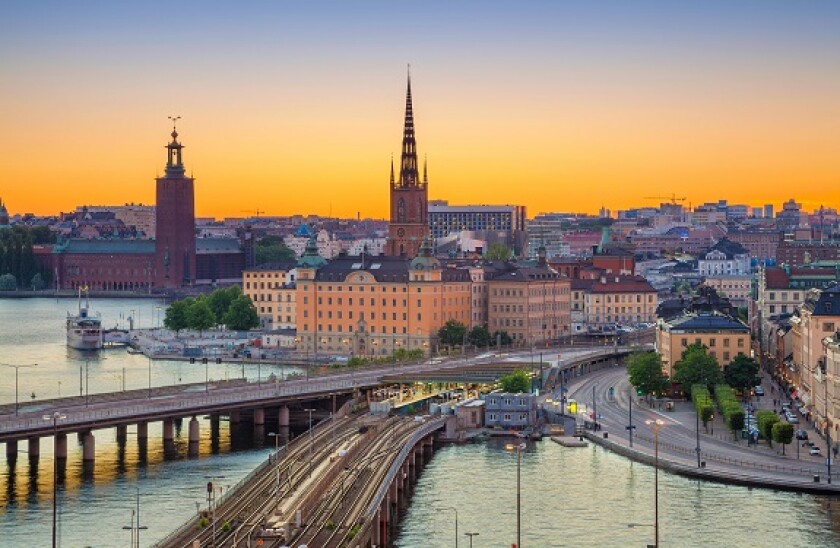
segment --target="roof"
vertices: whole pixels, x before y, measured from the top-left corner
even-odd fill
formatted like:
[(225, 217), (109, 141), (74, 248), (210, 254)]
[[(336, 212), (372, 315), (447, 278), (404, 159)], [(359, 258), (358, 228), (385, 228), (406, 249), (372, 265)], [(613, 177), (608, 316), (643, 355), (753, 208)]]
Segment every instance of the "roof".
[[(359, 256), (339, 255), (318, 269), (315, 277), (315, 281), (328, 281), (343, 282), (347, 276), (356, 271), (364, 271), (372, 275), (377, 282), (399, 282), (404, 283), (409, 281), (409, 272), (411, 260), (401, 257), (363, 255)], [(440, 268), (443, 281), (471, 281), (468, 269)]]
[(806, 301), (805, 306), (811, 310), (814, 316), (840, 316), (840, 286), (835, 284), (820, 292), (818, 297), (815, 302)]
[(54, 253), (99, 254), (155, 254), (155, 240), (125, 239), (70, 239), (61, 244), (57, 244), (53, 248)]
[(590, 290), (594, 284), (596, 280), (592, 279), (571, 279), (571, 290)]
[(493, 281), (519, 281), (523, 282), (545, 280), (555, 280), (563, 277), (552, 269), (546, 266), (535, 266), (531, 267), (515, 267), (502, 272), (492, 277)]
[(280, 271), (287, 272), (297, 267), (297, 261), (276, 261), (254, 266), (245, 270), (245, 272), (260, 271)]
[(712, 331), (716, 332), (725, 331), (749, 333), (750, 328), (741, 322), (724, 315), (714, 314), (702, 314), (698, 315), (686, 315), (675, 319), (665, 323), (667, 330), (673, 332), (707, 332)]
[(656, 290), (644, 277), (611, 277), (605, 278), (606, 284), (600, 280), (595, 280), (592, 289), (593, 293), (652, 293), (656, 293)]
[(234, 238), (196, 238), (196, 253), (238, 253), (242, 251), (240, 241)]
[(765, 277), (766, 287), (769, 289), (788, 289), (790, 286), (790, 279), (786, 271), (781, 268), (767, 268), (765, 271)]
[(726, 238), (722, 238), (713, 246), (707, 251), (707, 254), (716, 251), (723, 253), (729, 261), (737, 256), (749, 255), (749, 251), (740, 244), (740, 243), (732, 241)]

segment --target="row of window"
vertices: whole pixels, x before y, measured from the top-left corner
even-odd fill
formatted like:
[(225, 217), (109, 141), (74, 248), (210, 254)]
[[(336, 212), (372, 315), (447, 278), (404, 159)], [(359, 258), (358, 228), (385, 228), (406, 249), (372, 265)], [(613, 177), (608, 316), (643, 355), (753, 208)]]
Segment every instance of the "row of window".
[[(709, 348), (713, 348), (717, 346), (717, 339), (713, 337), (709, 339), (708, 344)], [(737, 348), (745, 348), (745, 338), (737, 338)], [(731, 346), (730, 345), (731, 338), (726, 337), (722, 339), (722, 346), (726, 348)], [(681, 344), (683, 347), (687, 347), (689, 343), (687, 338), (681, 338)], [(694, 343), (702, 344), (701, 338), (696, 338)]]

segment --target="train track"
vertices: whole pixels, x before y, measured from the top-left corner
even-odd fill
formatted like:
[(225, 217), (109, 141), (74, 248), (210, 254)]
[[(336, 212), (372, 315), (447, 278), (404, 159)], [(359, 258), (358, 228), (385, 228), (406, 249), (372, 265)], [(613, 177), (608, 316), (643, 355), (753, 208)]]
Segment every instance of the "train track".
[(394, 419), (380, 431), (379, 436), (353, 459), (345, 464), (340, 476), (334, 481), (314, 509), (307, 524), (294, 539), (293, 546), (326, 547), (349, 546), (360, 527), (359, 520), (387, 474), (392, 460), (406, 442), (418, 425), (412, 419)]
[[(354, 435), (358, 437), (358, 426), (353, 418), (336, 418), (334, 426), (331, 420), (325, 420), (314, 427), (310, 435), (301, 435), (274, 455), (275, 463), (265, 469), (263, 473), (246, 484), (234, 495), (227, 498), (217, 506), (208, 526), (190, 531), (159, 546), (191, 548), (197, 544), (202, 547), (248, 546), (247, 539), (274, 510), (282, 500), (297, 489), (309, 475), (311, 450), (313, 464), (329, 456), (343, 444), (347, 444)], [(278, 477), (281, 481), (278, 490)]]

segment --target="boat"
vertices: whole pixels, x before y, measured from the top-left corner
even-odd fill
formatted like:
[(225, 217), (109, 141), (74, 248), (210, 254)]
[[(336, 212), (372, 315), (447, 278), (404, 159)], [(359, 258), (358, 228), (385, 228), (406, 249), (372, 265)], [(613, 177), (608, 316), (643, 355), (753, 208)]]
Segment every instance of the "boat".
[[(79, 288), (79, 299), (78, 314), (74, 316), (68, 312), (66, 321), (67, 339), (67, 346), (79, 350), (96, 350), (103, 348), (103, 334), (101, 322), (101, 318), (97, 315), (91, 317), (90, 310), (89, 299), (86, 288)], [(82, 290), (86, 295), (84, 307), (82, 303)]]

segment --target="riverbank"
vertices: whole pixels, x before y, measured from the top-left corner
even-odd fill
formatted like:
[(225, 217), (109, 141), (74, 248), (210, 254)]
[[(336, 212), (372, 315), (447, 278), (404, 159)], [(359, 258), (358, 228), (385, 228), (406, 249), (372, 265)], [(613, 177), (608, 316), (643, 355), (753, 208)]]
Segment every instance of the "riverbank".
[[(78, 291), (68, 290), (42, 290), (38, 291), (26, 290), (10, 290), (6, 291), (0, 291), (0, 299), (56, 298), (70, 298), (75, 299), (79, 297)], [(165, 300), (172, 297), (164, 293), (135, 292), (121, 291), (95, 291), (91, 290), (85, 295), (92, 299), (150, 299)]]

